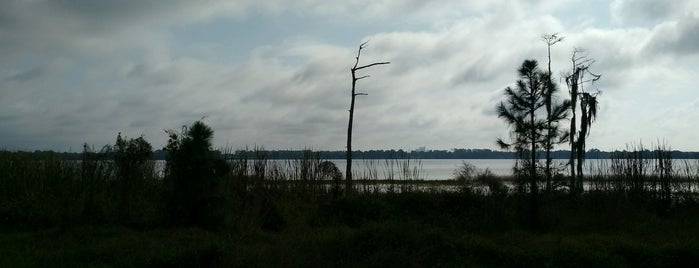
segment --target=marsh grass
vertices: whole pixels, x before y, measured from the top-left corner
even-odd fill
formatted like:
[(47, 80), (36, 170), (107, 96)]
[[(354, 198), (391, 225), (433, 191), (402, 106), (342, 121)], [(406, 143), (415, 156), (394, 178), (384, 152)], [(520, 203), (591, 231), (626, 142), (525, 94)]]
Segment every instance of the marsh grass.
[[(85, 145), (82, 160), (63, 160), (55, 153), (45, 153), (41, 155), (32, 155), (25, 153), (0, 152), (0, 209), (2, 216), (0, 220), (3, 224), (25, 226), (68, 226), (78, 224), (91, 224), (120, 223), (130, 225), (147, 225), (154, 224), (160, 214), (160, 179), (155, 172), (154, 161), (150, 160), (145, 161), (136, 169), (118, 174), (119, 168), (109, 157), (110, 151), (106, 147), (96, 153), (91, 147)], [(129, 187), (125, 187), (125, 183), (130, 183)], [(124, 179), (129, 176), (129, 180)]]
[(679, 161), (672, 159), (670, 147), (661, 143), (652, 150), (647, 150), (641, 144), (629, 146), (627, 150), (615, 152), (609, 162), (598, 161), (596, 166), (591, 166), (586, 189), (590, 191), (602, 191), (653, 199), (661, 200), (668, 203), (683, 202), (696, 202), (699, 194), (699, 168), (695, 165), (699, 164), (698, 160), (685, 160)]
[[(60, 159), (57, 154), (39, 154), (0, 152), (0, 214), (3, 225), (38, 226), (68, 226), (78, 224), (98, 224), (115, 223), (130, 226), (157, 226), (164, 221), (163, 174), (156, 172), (154, 160), (147, 160), (130, 171), (131, 175), (139, 178), (132, 187), (124, 187), (123, 172), (119, 173), (119, 166), (111, 159), (108, 151), (103, 150), (96, 152), (87, 145), (82, 159), (78, 161)], [(245, 221), (257, 221), (246, 214), (262, 214), (271, 217), (278, 212), (271, 208), (285, 198), (320, 201), (341, 195), (344, 185), (338, 168), (309, 149), (298, 159), (274, 160), (261, 147), (256, 149), (233, 152), (229, 149), (223, 152), (230, 167), (221, 182), (219, 194), (224, 205), (219, 213), (225, 214), (227, 223), (246, 217)], [(660, 146), (651, 152), (640, 147), (615, 154), (610, 162), (601, 162), (588, 173), (585, 189), (589, 192), (607, 192), (665, 202), (668, 207), (696, 201), (699, 187), (699, 172), (693, 160), (684, 160), (684, 167), (671, 160), (668, 148)], [(516, 191), (516, 179), (497, 177), (487, 170), (478, 170), (464, 166), (456, 172), (455, 180), (435, 181), (424, 180), (420, 159), (390, 159), (386, 160), (364, 160), (365, 169), (356, 169), (354, 186), (359, 194), (375, 195), (417, 192), (455, 192), (466, 191), (484, 195), (502, 196), (527, 193)], [(249, 211), (239, 215), (226, 211)]]
[(231, 168), (221, 180), (217, 212), (222, 223), (217, 229), (173, 226), (167, 222), (162, 173), (155, 172), (152, 161), (139, 167), (144, 187), (127, 191), (134, 199), (130, 219), (123, 218), (119, 172), (108, 154), (87, 148), (81, 161), (62, 160), (58, 156), (0, 152), (0, 246), (0, 266), (118, 266), (310, 266), (367, 267), (386, 266), (491, 266), (507, 267), (538, 266), (679, 266), (694, 263), (699, 257), (699, 207), (696, 200), (697, 170), (691, 166), (660, 164), (658, 158), (667, 159), (669, 155), (628, 152), (598, 168), (599, 172), (588, 177), (589, 186), (583, 194), (572, 200), (563, 187), (541, 196), (541, 226), (533, 230), (528, 224), (526, 211), (527, 193), (515, 191), (516, 178), (499, 178), (486, 171), (473, 170), (462, 178), (444, 181), (422, 180), (419, 159), (367, 161), (368, 171), (356, 177), (354, 195), (344, 196), (342, 178), (322, 167), (326, 162), (310, 150), (299, 159), (275, 160), (261, 148), (235, 152), (229, 149), (222, 154)]

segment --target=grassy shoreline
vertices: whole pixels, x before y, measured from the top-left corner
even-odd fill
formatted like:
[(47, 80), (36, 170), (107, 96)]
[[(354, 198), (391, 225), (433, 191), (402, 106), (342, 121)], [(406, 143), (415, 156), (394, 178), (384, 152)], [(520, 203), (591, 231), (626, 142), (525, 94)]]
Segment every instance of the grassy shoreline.
[[(561, 266), (596, 267), (689, 267), (699, 261), (699, 200), (694, 191), (674, 191), (683, 179), (642, 173), (609, 177), (609, 188), (589, 189), (579, 195), (571, 195), (565, 188), (566, 177), (559, 177), (556, 188), (543, 192), (538, 201), (539, 218), (537, 227), (529, 224), (529, 196), (525, 187), (503, 188), (503, 179), (485, 174), (474, 174), (470, 179), (433, 181), (409, 179), (355, 181), (356, 191), (346, 196), (337, 182), (318, 170), (321, 160), (311, 158), (290, 161), (283, 170), (265, 164), (264, 160), (231, 162), (231, 168), (223, 175), (205, 205), (216, 225), (188, 226), (171, 222), (167, 204), (166, 181), (148, 161), (129, 173), (117, 172), (116, 162), (100, 160), (99, 155), (86, 154), (86, 161), (70, 162), (49, 156), (41, 159), (26, 159), (11, 153), (0, 153), (0, 254), (0, 267), (267, 267), (375, 267), (396, 266), (417, 267), (430, 266), (523, 267)], [(126, 180), (122, 174), (137, 174), (137, 180)], [(440, 191), (438, 187), (452, 187), (453, 191)], [(590, 176), (592, 184), (601, 178)], [(505, 183), (517, 184), (515, 177)]]
[(86, 267), (143, 267), (147, 266), (226, 267), (248, 266), (265, 267), (328, 267), (438, 266), (531, 267), (551, 266), (606, 267), (680, 267), (694, 264), (699, 258), (699, 205), (685, 204), (663, 211), (661, 204), (639, 197), (621, 197), (604, 193), (587, 194), (574, 201), (559, 195), (550, 196), (542, 201), (542, 227), (532, 229), (525, 225), (521, 203), (525, 196), (512, 195), (503, 197), (482, 196), (471, 193), (436, 193), (416, 192), (360, 195), (343, 198), (323, 198), (315, 201), (290, 195), (279, 197), (267, 205), (274, 210), (265, 209), (255, 212), (245, 212), (247, 221), (215, 230), (184, 227), (126, 227), (119, 225), (74, 225), (63, 228), (7, 228), (0, 232), (0, 267)]

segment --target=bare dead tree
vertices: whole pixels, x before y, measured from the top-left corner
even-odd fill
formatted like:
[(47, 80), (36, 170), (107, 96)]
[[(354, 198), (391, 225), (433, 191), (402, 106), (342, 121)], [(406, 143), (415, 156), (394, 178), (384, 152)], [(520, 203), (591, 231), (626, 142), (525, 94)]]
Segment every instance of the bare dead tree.
[(355, 64), (351, 69), (352, 80), (351, 101), (349, 112), (349, 118), (347, 139), (346, 168), (346, 192), (350, 194), (352, 187), (352, 135), (353, 119), (355, 103), (355, 96), (365, 96), (369, 94), (363, 93), (356, 92), (356, 85), (357, 81), (366, 78), (370, 77), (369, 75), (357, 76), (357, 71), (377, 65), (381, 65), (390, 64), (390, 62), (376, 62), (365, 65), (359, 66), (359, 61), (362, 50), (365, 48), (368, 41), (367, 41), (360, 44), (356, 58)]
[(546, 144), (544, 146), (546, 154), (545, 170), (546, 182), (546, 190), (549, 191), (552, 187), (551, 182), (552, 178), (551, 165), (552, 164), (551, 151), (553, 148), (553, 141), (559, 133), (558, 129), (554, 129), (553, 125), (556, 123), (553, 116), (552, 109), (554, 93), (558, 90), (552, 79), (551, 62), (551, 47), (555, 44), (564, 40), (564, 37), (559, 35), (557, 32), (553, 34), (545, 34), (541, 36), (542, 40), (547, 44), (548, 60), (548, 65), (547, 80), (545, 84), (545, 103), (547, 118), (546, 117), (547, 125), (547, 139), (545, 139)]
[(598, 105), (597, 96), (601, 93), (598, 91), (594, 93), (582, 92), (580, 96), (581, 122), (580, 126), (581, 128), (578, 134), (578, 140), (576, 141), (577, 149), (577, 171), (580, 178), (578, 181), (578, 188), (582, 190), (583, 167), (583, 163), (585, 159), (586, 138), (590, 135), (589, 130), (597, 115)]
[[(571, 56), (572, 66), (572, 72), (566, 76), (566, 80), (571, 98), (571, 108), (572, 116), (570, 122), (570, 135), (569, 140), (571, 147), (571, 152), (569, 161), (571, 178), (571, 192), (582, 191), (582, 167), (584, 159), (585, 149), (585, 139), (589, 134), (588, 130), (596, 116), (597, 108), (597, 102), (596, 97), (599, 92), (591, 94), (584, 91), (584, 83), (591, 83), (600, 79), (601, 75), (595, 74), (589, 71), (589, 67), (594, 63), (594, 60), (588, 58), (582, 49), (575, 49)], [(581, 129), (576, 138), (576, 104), (580, 96), (582, 98), (580, 104), (582, 116), (581, 125)], [(585, 75), (589, 75), (592, 77), (585, 80)], [(576, 168), (578, 173), (576, 176)]]

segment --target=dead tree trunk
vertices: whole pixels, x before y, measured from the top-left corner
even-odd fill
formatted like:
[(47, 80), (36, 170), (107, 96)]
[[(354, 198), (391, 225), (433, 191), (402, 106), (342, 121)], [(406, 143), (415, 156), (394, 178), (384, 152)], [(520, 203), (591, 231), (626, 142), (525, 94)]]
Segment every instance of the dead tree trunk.
[(545, 169), (546, 183), (546, 191), (551, 191), (552, 187), (552, 174), (551, 167), (552, 163), (551, 152), (553, 148), (552, 140), (557, 133), (552, 133), (553, 131), (552, 125), (554, 121), (552, 117), (552, 106), (554, 89), (553, 87), (551, 65), (551, 47), (557, 43), (564, 40), (564, 37), (559, 36), (556, 32), (553, 34), (546, 34), (542, 36), (543, 41), (545, 41), (547, 45), (548, 59), (548, 70), (546, 82), (545, 102), (547, 117), (547, 135), (545, 147), (546, 155)]
[(346, 166), (346, 170), (345, 174), (346, 178), (346, 193), (350, 193), (352, 190), (352, 137), (353, 120), (355, 103), (355, 97), (362, 95), (366, 96), (366, 93), (360, 93), (356, 92), (356, 82), (361, 79), (369, 77), (368, 75), (357, 77), (356, 72), (362, 69), (377, 65), (390, 64), (390, 62), (377, 62), (361, 66), (358, 66), (359, 61), (362, 49), (366, 47), (367, 41), (361, 44), (360, 44), (356, 58), (355, 64), (351, 69), (352, 81), (351, 98), (351, 102), (349, 112), (349, 119), (348, 128), (347, 139)]
[(570, 135), (569, 140), (571, 148), (569, 161), (571, 182), (570, 180), (571, 192), (575, 192), (577, 184), (575, 159), (577, 158), (577, 148), (578, 148), (575, 137), (576, 129), (576, 107), (578, 95), (578, 89), (580, 77), (583, 70), (576, 61), (584, 58), (582, 57), (578, 58), (577, 55), (581, 51), (577, 49), (574, 50), (571, 58), (572, 64), (572, 71), (566, 78), (566, 82), (569, 88), (569, 92), (571, 97), (571, 114), (569, 134)]
[(580, 104), (582, 118), (581, 119), (581, 127), (577, 142), (578, 148), (577, 171), (580, 178), (578, 186), (582, 189), (583, 167), (583, 163), (585, 160), (585, 140), (588, 135), (589, 137), (589, 129), (592, 123), (595, 119), (597, 114), (597, 109), (598, 103), (596, 98), (599, 92), (593, 94), (586, 92), (582, 92), (580, 101), (581, 105)]
[[(597, 93), (592, 95), (584, 91), (584, 83), (593, 83), (602, 77), (589, 71), (589, 67), (595, 61), (588, 59), (585, 54), (578, 56), (578, 53), (584, 52), (583, 50), (575, 49), (572, 56), (572, 73), (566, 77), (566, 82), (570, 88), (571, 100), (571, 109), (572, 115), (570, 129), (570, 133), (571, 153), (570, 157), (571, 187), (571, 193), (576, 194), (583, 191), (583, 165), (585, 153), (585, 139), (592, 122), (596, 116), (597, 105), (596, 98)], [(581, 117), (580, 130), (575, 140), (576, 126), (576, 104), (579, 99), (580, 101)], [(593, 77), (585, 81), (585, 74), (589, 74)]]

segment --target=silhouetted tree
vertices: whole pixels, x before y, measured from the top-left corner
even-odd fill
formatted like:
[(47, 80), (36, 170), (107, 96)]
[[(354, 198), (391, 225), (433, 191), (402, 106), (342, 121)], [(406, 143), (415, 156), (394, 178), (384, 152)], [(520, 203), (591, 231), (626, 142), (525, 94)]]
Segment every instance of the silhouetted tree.
[(334, 196), (338, 196), (341, 194), (340, 190), (341, 188), (342, 174), (340, 170), (333, 162), (329, 161), (323, 161), (318, 164), (319, 173), (322, 180), (328, 180), (332, 182), (331, 191)]
[(153, 152), (151, 144), (142, 137), (134, 139), (122, 138), (121, 133), (119, 133), (115, 144), (113, 148), (114, 162), (115, 163), (119, 197), (119, 207), (118, 211), (120, 219), (127, 221), (132, 220), (133, 214), (136, 209), (137, 199), (143, 197), (141, 194), (145, 187), (144, 182), (148, 172), (153, 172), (152, 159)]
[[(104, 209), (100, 204), (100, 189), (107, 183), (111, 176), (111, 169), (109, 161), (110, 146), (104, 146), (101, 150), (97, 152), (90, 146), (84, 142), (80, 165), (80, 181), (76, 198), (82, 198), (83, 202), (82, 214), (82, 218), (87, 221), (97, 221), (104, 216)], [(63, 223), (70, 223), (70, 213), (66, 213), (62, 216), (69, 218), (62, 219)], [(71, 202), (71, 197), (66, 198), (61, 198), (62, 202)], [(65, 203), (60, 205), (65, 208), (72, 206), (68, 203)], [(65, 193), (64, 194), (69, 195), (72, 193)]]
[(593, 94), (586, 92), (581, 92), (580, 98), (581, 126), (576, 143), (577, 146), (576, 150), (577, 154), (577, 171), (580, 178), (579, 183), (579, 187), (582, 187), (583, 169), (583, 163), (585, 159), (585, 140), (589, 135), (589, 130), (597, 115), (597, 108), (598, 104), (597, 97), (598, 93)]
[(497, 144), (504, 149), (514, 149), (517, 153), (524, 169), (517, 172), (526, 174), (525, 178), (529, 185), (531, 200), (530, 209), (532, 221), (538, 222), (538, 199), (537, 150), (541, 147), (542, 139), (546, 139), (547, 120), (537, 115), (537, 110), (545, 106), (545, 85), (548, 75), (539, 70), (537, 60), (525, 60), (518, 70), (519, 77), (514, 88), (507, 87), (504, 94), (507, 99), (506, 102), (501, 102), (497, 107), (498, 117), (503, 119), (510, 126), (512, 142), (507, 143), (498, 137)]
[(218, 219), (216, 214), (220, 201), (217, 192), (221, 177), (228, 173), (228, 166), (222, 158), (212, 148), (213, 130), (199, 120), (190, 127), (183, 126), (181, 134), (174, 131), (166, 131), (169, 135), (167, 147), (166, 179), (169, 187), (168, 206), (168, 211), (173, 222), (187, 225), (214, 226), (222, 219)]
[[(554, 98), (555, 94), (559, 89), (553, 80), (551, 68), (551, 47), (555, 44), (564, 40), (564, 37), (560, 36), (556, 33), (553, 34), (546, 34), (542, 35), (542, 40), (547, 43), (548, 61), (548, 69), (544, 93), (546, 106), (547, 122), (547, 136), (546, 143), (544, 147), (546, 154), (545, 170), (546, 184), (547, 191), (552, 189), (551, 181), (552, 177), (551, 164), (552, 164), (551, 151), (556, 143), (557, 144), (564, 143), (567, 138), (567, 134), (561, 132), (558, 127), (558, 122), (566, 118), (568, 106), (570, 106), (570, 101), (567, 100), (560, 104), (556, 105), (556, 108), (564, 108), (556, 111), (557, 113), (554, 112)], [(562, 136), (562, 140), (558, 138)]]
[[(566, 76), (566, 80), (571, 98), (571, 111), (572, 115), (570, 120), (569, 139), (571, 149), (569, 161), (571, 181), (571, 192), (574, 193), (582, 190), (582, 168), (584, 157), (585, 138), (589, 135), (588, 130), (591, 124), (596, 117), (597, 105), (596, 97), (597, 93), (592, 94), (584, 92), (584, 84), (594, 82), (600, 79), (601, 75), (595, 74), (589, 71), (589, 67), (594, 61), (587, 58), (582, 49), (575, 49), (572, 54), (571, 60), (572, 64), (572, 71)], [(576, 107), (578, 98), (581, 98), (581, 112), (583, 117), (581, 121), (581, 131), (576, 135), (577, 120)], [(592, 78), (585, 80), (585, 75), (590, 75)], [(576, 173), (576, 158), (578, 163), (577, 168), (577, 176)]]
[(361, 66), (358, 66), (359, 61), (362, 49), (365, 48), (368, 41), (366, 41), (359, 46), (354, 66), (351, 69), (352, 80), (351, 101), (349, 112), (349, 118), (347, 139), (346, 168), (346, 192), (349, 193), (352, 188), (352, 143), (351, 145), (352, 137), (353, 117), (354, 113), (355, 99), (356, 96), (365, 95), (369, 95), (365, 93), (360, 93), (356, 92), (356, 82), (359, 80), (370, 77), (367, 75), (358, 77), (356, 73), (359, 70), (378, 65), (390, 64), (390, 62), (377, 62)]

